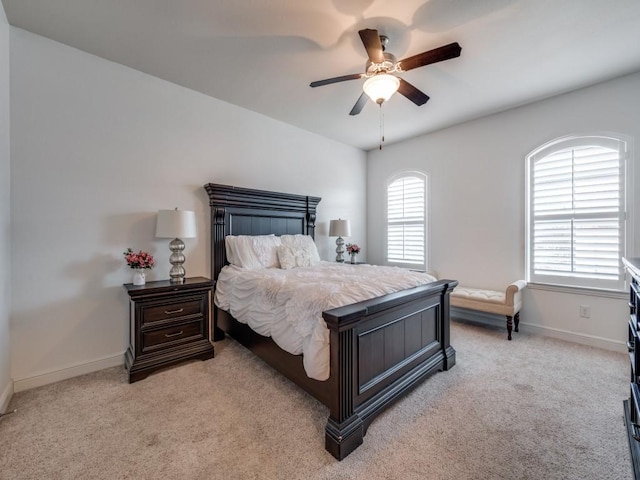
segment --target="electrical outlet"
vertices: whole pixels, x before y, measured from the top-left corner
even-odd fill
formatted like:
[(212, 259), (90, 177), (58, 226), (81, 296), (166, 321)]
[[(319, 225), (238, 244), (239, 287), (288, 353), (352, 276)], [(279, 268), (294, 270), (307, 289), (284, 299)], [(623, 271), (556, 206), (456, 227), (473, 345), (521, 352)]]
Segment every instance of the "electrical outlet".
[(590, 306), (586, 305), (580, 305), (580, 311), (579, 309), (580, 315), (580, 317), (585, 318), (590, 318)]

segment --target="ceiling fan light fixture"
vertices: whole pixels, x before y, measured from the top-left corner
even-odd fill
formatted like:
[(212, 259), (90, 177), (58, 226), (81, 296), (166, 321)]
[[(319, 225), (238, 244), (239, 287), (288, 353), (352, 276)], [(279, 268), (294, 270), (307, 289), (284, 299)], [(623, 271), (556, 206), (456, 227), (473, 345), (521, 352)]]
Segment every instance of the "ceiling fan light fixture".
[(380, 104), (388, 100), (399, 88), (400, 82), (398, 78), (392, 75), (385, 73), (380, 73), (366, 80), (363, 86), (363, 90), (369, 98), (376, 103)]

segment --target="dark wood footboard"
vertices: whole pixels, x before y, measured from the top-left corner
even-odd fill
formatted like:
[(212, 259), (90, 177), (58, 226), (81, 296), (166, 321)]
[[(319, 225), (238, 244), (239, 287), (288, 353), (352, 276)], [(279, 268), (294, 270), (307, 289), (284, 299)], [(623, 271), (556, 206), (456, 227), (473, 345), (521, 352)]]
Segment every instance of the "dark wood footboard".
[(446, 280), (324, 312), (323, 316), (330, 330), (331, 346), (330, 407), (330, 415), (325, 431), (325, 447), (335, 458), (342, 459), (362, 443), (365, 432), (372, 420), (389, 405), (434, 372), (451, 368), (455, 363), (455, 351), (450, 343), (449, 295), (458, 282)]

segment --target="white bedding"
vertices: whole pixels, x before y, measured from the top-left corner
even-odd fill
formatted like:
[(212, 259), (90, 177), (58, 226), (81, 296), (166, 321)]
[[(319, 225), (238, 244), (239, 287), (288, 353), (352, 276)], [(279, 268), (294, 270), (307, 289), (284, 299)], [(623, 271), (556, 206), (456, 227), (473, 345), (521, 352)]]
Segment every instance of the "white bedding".
[(215, 304), (232, 315), (237, 320), (248, 325), (259, 334), (270, 337), (283, 349), (292, 354), (303, 354), (303, 364), (308, 377), (323, 381), (328, 379), (330, 371), (329, 358), (329, 333), (322, 316), (323, 311), (436, 281), (432, 275), (394, 267), (342, 264), (324, 261), (314, 266), (286, 270), (275, 268), (251, 270), (228, 265), (223, 268), (216, 283)]

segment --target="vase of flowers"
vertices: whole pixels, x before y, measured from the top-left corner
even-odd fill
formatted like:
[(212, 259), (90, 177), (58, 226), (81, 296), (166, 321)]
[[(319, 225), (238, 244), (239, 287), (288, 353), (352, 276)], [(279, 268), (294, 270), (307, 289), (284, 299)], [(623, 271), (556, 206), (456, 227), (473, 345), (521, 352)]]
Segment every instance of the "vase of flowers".
[(124, 253), (125, 261), (130, 268), (134, 270), (133, 279), (133, 285), (145, 285), (146, 281), (145, 271), (148, 269), (152, 269), (155, 264), (153, 256), (147, 252), (142, 251), (142, 250), (136, 253), (129, 247)]
[(347, 243), (346, 250), (350, 255), (351, 260), (350, 261), (351, 265), (356, 263), (356, 257), (359, 252), (360, 254), (360, 247), (356, 244), (350, 244), (352, 243), (348, 244)]
[(146, 281), (146, 275), (144, 269), (134, 269), (133, 278), (133, 285), (142, 286), (140, 285), (145, 285)]

